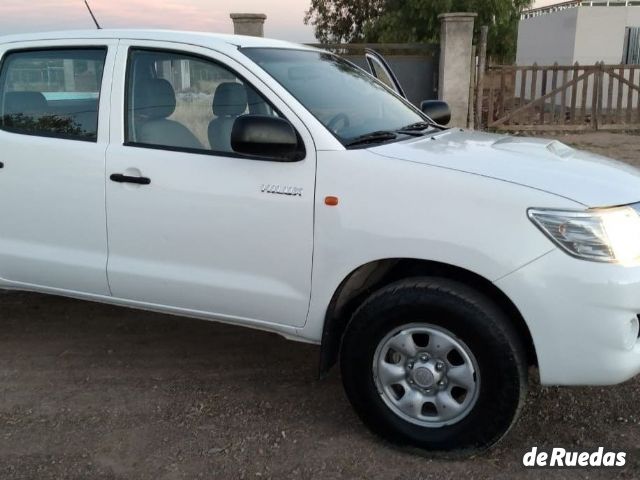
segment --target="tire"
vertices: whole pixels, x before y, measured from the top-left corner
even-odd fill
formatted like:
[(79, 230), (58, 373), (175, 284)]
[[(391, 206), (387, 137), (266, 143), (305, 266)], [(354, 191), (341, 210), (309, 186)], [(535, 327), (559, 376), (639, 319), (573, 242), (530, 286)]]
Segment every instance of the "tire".
[(407, 279), (388, 285), (370, 296), (355, 312), (346, 328), (341, 347), (341, 373), (347, 396), (361, 419), (374, 433), (399, 446), (434, 452), (476, 453), (492, 446), (506, 434), (519, 414), (527, 393), (527, 366), (525, 350), (519, 337), (503, 311), (485, 296), (465, 285), (449, 279), (425, 277)]

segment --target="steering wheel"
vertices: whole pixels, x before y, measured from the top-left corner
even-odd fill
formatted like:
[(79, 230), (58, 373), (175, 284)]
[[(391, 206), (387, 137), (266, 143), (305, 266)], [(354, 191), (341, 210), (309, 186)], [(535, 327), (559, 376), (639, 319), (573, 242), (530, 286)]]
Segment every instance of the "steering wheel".
[[(344, 113), (339, 113), (334, 116), (329, 120), (326, 127), (334, 133), (338, 133), (339, 130), (346, 128), (350, 126), (350, 121), (348, 116)], [(340, 129), (336, 127), (342, 122), (343, 124)]]

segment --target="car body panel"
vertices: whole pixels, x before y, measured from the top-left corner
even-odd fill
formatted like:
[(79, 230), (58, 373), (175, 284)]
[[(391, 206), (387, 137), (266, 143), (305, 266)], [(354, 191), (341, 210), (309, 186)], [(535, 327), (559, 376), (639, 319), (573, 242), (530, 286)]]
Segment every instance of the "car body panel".
[[(316, 227), (314, 257), (313, 293), (309, 320), (303, 334), (312, 338), (319, 338), (327, 306), (342, 280), (359, 267), (373, 261), (390, 258), (424, 259), (457, 266), (494, 281), (555, 248), (547, 238), (535, 228), (526, 215), (527, 204), (540, 204), (547, 207), (580, 208), (578, 203), (546, 193), (493, 179), (463, 174), (445, 168), (408, 162), (377, 155), (367, 150), (353, 150), (342, 152), (319, 152), (316, 200)], [(339, 197), (339, 205), (331, 208), (324, 204), (325, 195)]]
[(566, 197), (589, 207), (601, 207), (621, 205), (640, 201), (640, 170), (595, 154), (577, 150), (554, 140), (535, 138), (523, 138), (454, 129), (424, 137), (372, 148), (371, 151), (381, 155), (429, 165), (437, 166), (502, 180)]
[(533, 340), (538, 360), (541, 383), (547, 385), (609, 385), (623, 382), (640, 373), (640, 342), (631, 322), (637, 322), (640, 309), (640, 268), (580, 260), (555, 250), (496, 282), (497, 286), (516, 304), (528, 324)]
[(107, 248), (104, 200), (104, 179), (105, 153), (109, 139), (110, 96), (111, 78), (117, 40), (102, 39), (98, 40), (33, 41), (0, 43), (0, 55), (4, 56), (8, 51), (38, 48), (79, 47), (108, 47), (99, 105), (98, 138), (96, 143), (12, 133), (0, 129), (1, 161), (5, 165), (0, 171), (0, 225), (0, 276), (6, 281), (48, 286), (97, 294), (109, 294), (106, 275)]

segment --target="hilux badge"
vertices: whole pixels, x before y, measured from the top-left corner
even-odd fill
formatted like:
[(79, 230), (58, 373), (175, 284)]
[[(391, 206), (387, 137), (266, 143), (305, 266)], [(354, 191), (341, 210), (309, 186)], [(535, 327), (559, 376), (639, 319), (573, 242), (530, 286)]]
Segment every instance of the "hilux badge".
[(262, 184), (261, 188), (261, 192), (264, 193), (284, 195), (293, 196), (303, 196), (303, 187), (284, 186), (272, 184)]

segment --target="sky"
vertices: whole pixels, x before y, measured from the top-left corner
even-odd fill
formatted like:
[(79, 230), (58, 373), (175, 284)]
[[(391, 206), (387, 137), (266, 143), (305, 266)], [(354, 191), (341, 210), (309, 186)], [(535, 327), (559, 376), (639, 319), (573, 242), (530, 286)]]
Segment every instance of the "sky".
[[(304, 25), (303, 19), (305, 11), (310, 4), (310, 0), (88, 0), (102, 28), (161, 28), (202, 31), (222, 33), (233, 33), (233, 28), (229, 13), (264, 13), (268, 16), (265, 25), (265, 36), (297, 42), (314, 42), (313, 28)], [(0, 35), (24, 32), (90, 28), (94, 26), (82, 0), (0, 0)]]
[[(311, 42), (315, 41), (312, 28), (303, 23), (304, 12), (310, 4), (310, 0), (89, 0), (90, 4), (103, 28), (162, 28), (227, 33), (232, 33), (233, 29), (229, 14), (233, 12), (242, 13), (264, 13), (268, 16), (265, 26), (265, 36), (297, 42)], [(0, 0), (0, 35), (23, 32), (89, 28), (93, 28), (93, 24), (82, 0)], [(538, 7), (558, 2), (560, 0), (536, 0), (534, 6)]]

